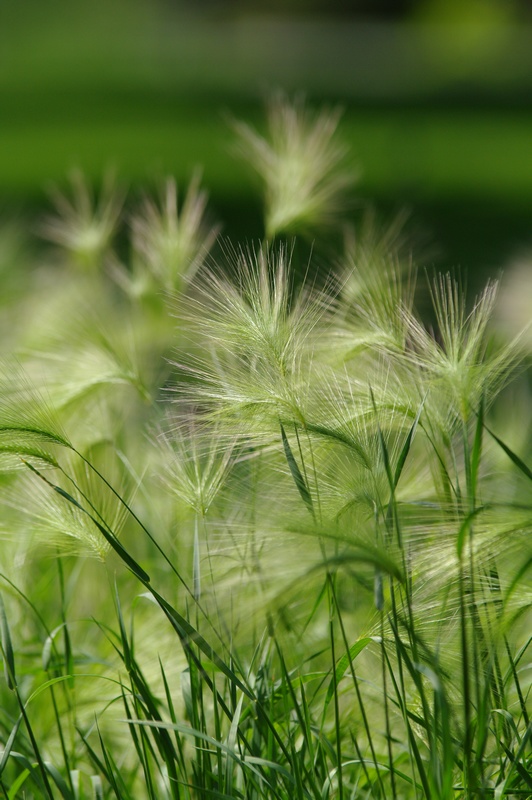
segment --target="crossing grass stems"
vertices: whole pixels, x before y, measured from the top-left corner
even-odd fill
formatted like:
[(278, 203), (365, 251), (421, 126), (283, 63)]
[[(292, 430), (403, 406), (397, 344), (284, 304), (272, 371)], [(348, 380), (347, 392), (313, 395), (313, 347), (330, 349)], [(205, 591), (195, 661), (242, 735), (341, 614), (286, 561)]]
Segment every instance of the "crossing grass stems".
[[(530, 416), (521, 415), (516, 439), (511, 410), (515, 395), (528, 398), (526, 346), (497, 332), (497, 285), (492, 283), (470, 304), (456, 278), (440, 274), (429, 280), (435, 323), (428, 327), (415, 311), (414, 268), (399, 230), (351, 220), (345, 200), (351, 179), (337, 135), (338, 114), (275, 97), (265, 132), (234, 124), (241, 154), (256, 170), (264, 189), (264, 239), (259, 244), (228, 245), (208, 218), (207, 196), (195, 175), (182, 203), (171, 179), (157, 199), (126, 215), (124, 194), (108, 179), (99, 197), (75, 174), (70, 195), (55, 194), (56, 211), (41, 228), (54, 247), (30, 276), (27, 293), (17, 297), (21, 318), (3, 355), (0, 386), (1, 650), (5, 679), (0, 690), (0, 790), (3, 797), (128, 800), (174, 798), (434, 800), (532, 797), (530, 626), (532, 539)], [(309, 235), (326, 279), (312, 277), (302, 261)], [(129, 257), (113, 244), (130, 229)]]

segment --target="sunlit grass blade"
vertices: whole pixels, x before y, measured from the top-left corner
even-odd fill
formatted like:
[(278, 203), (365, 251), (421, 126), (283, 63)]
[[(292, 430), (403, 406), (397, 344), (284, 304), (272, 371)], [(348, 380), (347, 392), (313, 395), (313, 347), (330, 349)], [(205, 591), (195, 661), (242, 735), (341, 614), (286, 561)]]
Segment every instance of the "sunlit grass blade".
[(38, 765), (31, 762), (25, 755), (18, 753), (12, 753), (13, 759), (24, 768), (12, 786), (8, 795), (9, 800), (13, 800), (28, 778), (31, 778), (37, 789), (41, 793), (43, 797), (47, 797), (53, 798), (49, 785), (47, 786), (39, 772)]
[[(229, 749), (234, 750), (237, 748), (238, 736), (238, 731), (240, 723), (242, 708), (245, 696), (242, 694), (239, 699), (235, 709), (229, 732), (227, 738), (226, 744)], [(232, 796), (234, 783), (233, 776), (233, 772), (229, 758), (227, 758), (225, 766), (224, 777), (224, 790), (228, 796)]]
[(283, 447), (288, 466), (294, 482), (303, 501), (307, 507), (314, 520), (315, 518), (315, 512), (312, 497), (306, 481), (294, 456), (285, 432), (284, 426), (280, 423), (281, 432)]
[[(159, 700), (153, 694), (134, 656), (133, 643), (128, 636), (122, 614), (118, 593), (116, 591), (116, 605), (119, 621), (122, 650), (120, 654), (126, 667), (132, 685), (132, 699), (137, 717), (141, 712), (146, 718), (160, 720)], [(170, 794), (178, 799), (176, 763), (177, 759), (171, 739), (167, 731), (161, 730), (155, 737), (154, 745), (159, 754), (161, 761), (165, 764), (170, 785)], [(151, 765), (153, 764), (156, 771), (160, 772), (161, 768), (160, 761), (156, 756), (151, 742), (146, 737), (145, 731), (140, 730), (140, 740), (133, 741), (146, 777), (147, 786), (152, 784)], [(123, 688), (121, 694), (127, 715), (132, 716), (129, 712), (129, 704)]]
[[(53, 800), (53, 794), (48, 777), (46, 766), (43, 759), (39, 745), (36, 739), (23, 701), (16, 686), (14, 688), (18, 704), (20, 709), (36, 760), (39, 774), (39, 781), (43, 786), (43, 796), (46, 796)], [(19, 754), (12, 753), (13, 757), (17, 758)], [(23, 755), (21, 758), (25, 758)]]
[[(298, 727), (301, 734), (305, 739), (309, 739), (312, 734), (303, 714), (300, 701), (296, 694), (292, 679), (286, 665), (284, 657), (276, 639), (275, 644), (281, 667), (281, 672), (284, 692), (287, 697), (288, 704), (298, 721)], [(295, 770), (295, 778), (298, 795), (301, 791), (301, 784), (316, 794), (318, 791), (314, 776), (309, 772), (304, 771), (304, 767), (302, 767), (300, 772)], [(312, 752), (313, 748), (310, 742), (307, 744)]]
[[(113, 790), (114, 790), (117, 800), (134, 800), (123, 778), (120, 770), (109, 748), (106, 746), (99, 728), (98, 733), (99, 742), (105, 767), (103, 771), (106, 775)], [(100, 758), (97, 763), (101, 763)]]
[[(511, 787), (511, 781), (514, 771), (518, 774), (523, 786), (526, 786), (528, 791), (532, 790), (532, 775), (530, 771), (530, 765), (525, 763), (524, 758), (525, 754), (529, 751), (529, 742), (532, 737), (532, 722), (527, 727), (527, 728), (519, 744), (519, 747), (515, 753), (511, 751), (503, 744), (504, 749), (511, 765), (507, 775), (501, 795), (502, 798), (507, 787)], [(515, 791), (513, 786), (510, 791)]]
[(532, 471), (521, 458), (504, 443), (487, 425), (483, 425), (490, 435), (497, 443), (519, 470), (523, 474), (530, 480), (532, 480)]
[(72, 790), (68, 785), (55, 765), (49, 762), (45, 762), (46, 769), (53, 781), (59, 792), (60, 797), (64, 800), (76, 800)]
[(475, 500), (477, 493), (478, 476), (481, 459), (482, 449), (482, 436), (484, 427), (485, 407), (485, 396), (483, 392), (481, 399), (477, 416), (477, 421), (475, 430), (475, 434), (470, 456), (470, 484), (471, 502), (474, 507)]
[(329, 684), (325, 698), (324, 705), (324, 712), (332, 698), (335, 685), (337, 686), (345, 674), (348, 669), (353, 669), (353, 663), (356, 658), (370, 643), (374, 641), (374, 637), (363, 637), (352, 645), (347, 652), (342, 655), (336, 662), (334, 669), (334, 674)]
[(410, 429), (409, 430), (402, 448), (398, 456), (393, 477), (393, 484), (394, 490), (396, 489), (398, 484), (406, 462), (417, 429), (424, 405), (424, 400), (420, 406), (418, 412)]
[(280, 773), (288, 787), (293, 787), (296, 783), (295, 779), (288, 770), (281, 765), (264, 759), (251, 756), (241, 756), (225, 744), (217, 741), (208, 735), (183, 723), (160, 722), (148, 720), (137, 719), (135, 720), (127, 720), (127, 724), (158, 728), (168, 730), (177, 730), (181, 733), (207, 743), (215, 749), (219, 749), (244, 770), (249, 770), (256, 775), (260, 784), (264, 785), (273, 791), (272, 797), (280, 797), (265, 777), (264, 771), (257, 769), (256, 765), (272, 769)]
[[(174, 733), (175, 743), (174, 751), (177, 771), (183, 776), (187, 775), (188, 767), (187, 756), (185, 752), (185, 743), (182, 736), (181, 737), (177, 728)], [(170, 718), (172, 722), (177, 722), (177, 715), (165, 672), (162, 664), (160, 664), (162, 678), (164, 686), (167, 708), (170, 714)], [(186, 778), (184, 776), (181, 783), (184, 798), (189, 798), (188, 788), (186, 786)]]
[(13, 647), (7, 619), (5, 607), (2, 595), (0, 593), (0, 626), (2, 653), (5, 679), (9, 689), (15, 689), (17, 685)]
[(164, 612), (179, 636), (187, 651), (193, 643), (197, 645), (207, 658), (229, 679), (232, 684), (243, 692), (248, 698), (253, 699), (253, 695), (249, 688), (244, 685), (242, 681), (195, 628), (152, 587), (149, 588), (151, 592)]
[(119, 773), (115, 774), (113, 770), (111, 761), (106, 756), (106, 748), (99, 732), (100, 743), (102, 750), (102, 758), (97, 754), (88, 741), (84, 733), (78, 728), (78, 734), (85, 747), (93, 764), (104, 778), (111, 789), (114, 793), (116, 800), (134, 800), (128, 791)]
[[(149, 739), (141, 727), (140, 732), (140, 738), (135, 728), (131, 728), (131, 736), (138, 759), (143, 772), (147, 794), (150, 800), (156, 800), (154, 785), (149, 762), (150, 758), (155, 755)], [(138, 716), (131, 713), (124, 691), (122, 697), (126, 719), (132, 719)]]
[(131, 673), (133, 658), (127, 633), (125, 623), (123, 617), (117, 583), (115, 581), (115, 606), (119, 625), (120, 639), (122, 647), (122, 650), (120, 654), (123, 660), (127, 672)]
[(91, 782), (93, 793), (93, 800), (104, 800), (104, 793), (102, 781), (100, 775), (92, 775), (91, 778)]
[(23, 770), (13, 782), (6, 796), (10, 800), (14, 800), (19, 791), (26, 781), (32, 774), (31, 768), (27, 768)]
[[(393, 631), (395, 644), (401, 664), (405, 666), (416, 687), (422, 711), (422, 720), (429, 736), (435, 736), (436, 732), (433, 727), (430, 716), (424, 688), (421, 678), (423, 674), (430, 676), (434, 689), (441, 692), (441, 683), (435, 673), (424, 665), (416, 664), (411, 659), (407, 648), (402, 641), (394, 622), (390, 622)], [(424, 760), (421, 753), (418, 738), (412, 725), (406, 702), (404, 688), (397, 681), (389, 660), (388, 661), (389, 673), (392, 684), (394, 688), (396, 701), (401, 711), (408, 736), (409, 747), (415, 763), (424, 794), (428, 799), (431, 795), (429, 781)], [(429, 747), (432, 751), (438, 744), (437, 740), (429, 741)]]
[(512, 655), (508, 641), (505, 638), (505, 646), (509, 663), (508, 672), (504, 679), (506, 685), (510, 675), (512, 676), (516, 690), (518, 695), (520, 708), (525, 724), (528, 728), (530, 724), (529, 714), (518, 673), (517, 668), (519, 662), (532, 644), (532, 635), (521, 648), (519, 652), (514, 656)]
[(72, 496), (61, 487), (51, 482), (31, 464), (29, 462), (25, 462), (29, 469), (45, 482), (52, 489), (87, 516), (96, 527), (111, 547), (131, 571), (143, 584), (148, 585), (150, 581), (150, 577), (131, 556), (125, 548), (120, 543), (116, 536), (109, 530), (105, 527)]
[(4, 744), (4, 748), (0, 762), (0, 779), (1, 781), (7, 762), (12, 752), (23, 718), (21, 714), (17, 720)]

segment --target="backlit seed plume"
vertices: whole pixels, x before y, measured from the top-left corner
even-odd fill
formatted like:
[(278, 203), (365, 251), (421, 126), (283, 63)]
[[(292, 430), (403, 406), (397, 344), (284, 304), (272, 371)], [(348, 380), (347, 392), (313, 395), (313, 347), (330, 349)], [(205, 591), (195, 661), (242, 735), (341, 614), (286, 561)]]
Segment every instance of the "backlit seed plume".
[(134, 253), (138, 262), (133, 266), (140, 289), (150, 275), (156, 286), (172, 293), (182, 288), (184, 282), (190, 280), (204, 261), (211, 249), (218, 234), (218, 228), (208, 226), (205, 217), (207, 193), (200, 188), (199, 175), (195, 175), (190, 183), (180, 209), (178, 205), (178, 193), (174, 179), (168, 177), (163, 188), (159, 205), (147, 198), (142, 209), (134, 218), (132, 224)]
[(99, 268), (109, 251), (122, 209), (123, 197), (115, 186), (114, 180), (109, 174), (105, 178), (98, 199), (94, 196), (86, 179), (80, 171), (74, 171), (71, 176), (71, 188), (68, 194), (63, 193), (56, 189), (52, 194), (57, 214), (46, 219), (41, 227), (43, 237), (55, 243), (65, 250), (75, 265), (88, 270)]
[(30, 456), (34, 445), (38, 456), (42, 455), (41, 447), (57, 446), (63, 448), (72, 449), (72, 445), (65, 432), (60, 418), (47, 401), (47, 397), (33, 385), (25, 372), (18, 363), (12, 359), (0, 361), (0, 450), (19, 454), (24, 457)]
[(519, 358), (519, 351), (517, 339), (497, 348), (490, 347), (489, 324), (493, 312), (497, 291), (497, 283), (489, 282), (469, 313), (466, 309), (464, 294), (459, 284), (446, 274), (435, 281), (431, 291), (437, 324), (437, 335), (426, 329), (412, 314), (408, 314), (409, 338), (410, 348), (406, 357), (418, 370), (418, 374), (424, 386), (423, 393), (430, 390), (442, 408), (443, 417), (449, 425), (451, 418), (464, 420), (469, 416), (471, 409), (476, 409), (483, 394), (492, 400), (504, 384), (506, 376)]
[(182, 422), (181, 426), (174, 427), (170, 433), (161, 437), (161, 480), (171, 493), (200, 516), (205, 516), (216, 496), (224, 484), (231, 469), (234, 458), (234, 442), (228, 442), (227, 436), (222, 433), (215, 427), (211, 429), (199, 429), (191, 416)]
[[(18, 512), (19, 517), (16, 531), (19, 538), (26, 538), (28, 546), (40, 545), (55, 550), (61, 554), (89, 556), (105, 560), (110, 550), (110, 545), (96, 523), (100, 523), (116, 536), (120, 535), (127, 521), (128, 513), (126, 506), (111, 490), (107, 490), (98, 477), (80, 459), (68, 459), (62, 473), (70, 478), (65, 484), (64, 493), (53, 491), (55, 478), (50, 482), (34, 469), (20, 475), (18, 482), (0, 488), (0, 500), (4, 507), (8, 507)], [(119, 493), (129, 502), (133, 494), (126, 482), (128, 476), (122, 473)], [(106, 458), (107, 475), (112, 474), (118, 479), (115, 465)], [(62, 480), (60, 473), (56, 473), (57, 477)], [(73, 501), (68, 501), (65, 497), (71, 497)]]
[(281, 233), (301, 232), (333, 224), (341, 217), (347, 189), (354, 177), (341, 168), (346, 151), (335, 135), (339, 119), (339, 110), (326, 110), (313, 114), (300, 102), (290, 103), (281, 96), (276, 96), (269, 107), (267, 136), (263, 136), (246, 124), (238, 121), (234, 126), (239, 139), (240, 152), (260, 176), (265, 189), (265, 221), (266, 235), (270, 239)]
[(202, 402), (216, 409), (216, 415), (238, 416), (242, 420), (287, 418), (302, 421), (305, 415), (315, 338), (326, 313), (325, 298), (304, 291), (294, 292), (291, 285), (289, 252), (282, 247), (273, 252), (247, 252), (243, 250), (229, 253), (238, 279), (231, 280), (215, 271), (202, 276), (197, 285), (200, 297), (189, 300), (190, 321), (196, 335), (200, 335), (205, 345), (205, 358), (189, 369), (199, 381), (198, 385), (185, 385), (183, 393), (192, 392), (191, 402)]

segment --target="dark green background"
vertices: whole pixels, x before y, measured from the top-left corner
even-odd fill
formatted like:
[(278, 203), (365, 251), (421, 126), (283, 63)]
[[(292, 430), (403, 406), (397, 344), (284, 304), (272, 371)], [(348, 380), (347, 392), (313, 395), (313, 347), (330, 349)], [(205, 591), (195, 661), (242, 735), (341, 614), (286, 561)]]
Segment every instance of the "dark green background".
[(262, 101), (272, 87), (305, 92), (312, 102), (343, 106), (340, 134), (351, 147), (352, 163), (361, 172), (352, 213), (355, 218), (371, 202), (386, 216), (405, 206), (411, 209), (414, 228), (433, 244), (424, 257), (441, 267), (463, 266), (473, 277), (496, 272), (532, 242), (532, 25), (527, 4), (478, 0), (396, 4), (355, 2), (324, 6), (319, 3), (180, 3), (133, 0), (112, 0), (91, 2), (5, 2), (0, 13), (0, 211), (6, 216), (32, 217), (43, 208), (49, 183), (63, 183), (70, 168), (80, 166), (96, 183), (110, 165), (134, 192), (168, 172), (185, 182), (196, 165), (201, 165), (214, 210), (231, 236), (260, 236), (260, 208), (251, 176), (231, 153), (230, 114), (263, 125)]

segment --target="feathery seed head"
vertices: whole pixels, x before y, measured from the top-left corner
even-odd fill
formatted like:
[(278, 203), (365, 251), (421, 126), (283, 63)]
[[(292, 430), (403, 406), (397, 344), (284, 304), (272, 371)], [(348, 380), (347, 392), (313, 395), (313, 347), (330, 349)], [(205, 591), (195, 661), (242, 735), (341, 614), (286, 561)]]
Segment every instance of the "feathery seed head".
[(147, 271), (156, 287), (172, 293), (181, 288), (184, 283), (190, 280), (205, 260), (217, 237), (218, 229), (206, 225), (205, 212), (207, 201), (207, 193), (200, 189), (198, 173), (191, 181), (180, 209), (178, 207), (178, 195), (175, 181), (169, 178), (165, 181), (159, 205), (150, 200), (146, 200), (142, 210), (133, 219), (132, 223), (134, 252), (137, 259), (136, 269), (137, 275), (135, 285), (138, 291), (142, 291), (147, 276), (139, 271), (143, 269)]
[(404, 311), (412, 306), (413, 284), (409, 277), (405, 280), (397, 264), (384, 265), (379, 272), (366, 271), (356, 264), (352, 264), (346, 279), (346, 286), (339, 299), (335, 321), (331, 329), (336, 341), (336, 352), (346, 360), (368, 349), (377, 354), (392, 356), (403, 352), (406, 344), (407, 328)]
[[(407, 216), (405, 212), (398, 214), (386, 224), (380, 223), (373, 210), (369, 209), (364, 215), (359, 226), (345, 228), (345, 264), (341, 278), (341, 289), (343, 298), (347, 301), (356, 302), (360, 294), (371, 282), (372, 278), (390, 276), (411, 276), (411, 256), (408, 238), (404, 231)], [(414, 289), (409, 283), (409, 288)]]
[[(312, 414), (306, 428), (321, 448), (317, 449), (315, 461), (320, 471), (319, 479), (322, 508), (327, 507), (330, 517), (339, 518), (348, 513), (350, 518), (369, 518), (388, 502), (390, 494), (389, 478), (383, 452), (385, 448), (392, 473), (396, 469), (400, 454), (415, 418), (416, 408), (399, 403), (394, 387), (384, 383), (374, 389), (356, 381), (346, 372), (343, 376), (338, 375), (323, 384), (320, 396), (312, 407)], [(407, 487), (404, 475), (401, 482), (401, 496), (426, 490), (425, 481), (410, 481)]]
[(71, 177), (71, 197), (55, 189), (52, 196), (55, 203), (57, 214), (46, 219), (41, 227), (43, 236), (63, 248), (75, 264), (83, 269), (94, 270), (100, 268), (105, 257), (109, 252), (113, 236), (117, 226), (122, 209), (123, 197), (116, 189), (113, 178), (109, 175), (105, 177), (99, 198), (95, 199), (86, 179), (80, 171), (74, 171)]
[(467, 314), (464, 295), (459, 285), (450, 275), (440, 276), (433, 286), (432, 296), (438, 327), (436, 337), (411, 314), (407, 313), (407, 323), (409, 330), (409, 350), (405, 356), (417, 370), (425, 391), (429, 391), (442, 408), (445, 423), (452, 427), (453, 419), (465, 421), (469, 417), (471, 409), (476, 409), (483, 393), (492, 401), (518, 355), (515, 341), (491, 352), (488, 337), (488, 327), (496, 299), (497, 283), (488, 283), (482, 294), (477, 298), (471, 311)]
[(0, 435), (10, 442), (13, 453), (20, 444), (22, 454), (27, 456), (30, 442), (34, 442), (40, 454), (40, 447), (56, 445), (70, 449), (72, 446), (55, 411), (45, 397), (36, 388), (29, 379), (26, 373), (16, 362), (0, 362)]
[(137, 351), (137, 333), (133, 329), (132, 320), (121, 315), (116, 299), (110, 296), (109, 287), (101, 287), (84, 277), (74, 291), (69, 282), (47, 303), (44, 311), (37, 320), (36, 331), (31, 331), (24, 349), (26, 371), (36, 385), (45, 386), (53, 408), (79, 445), (82, 438), (86, 442), (110, 435), (109, 424), (114, 417), (115, 433), (136, 405), (132, 388), (138, 392), (143, 401), (150, 400), (148, 376), (150, 367)]
[(212, 403), (220, 414), (245, 413), (277, 419), (281, 417), (304, 419), (304, 398), (307, 394), (316, 331), (326, 312), (319, 297), (311, 297), (305, 290), (294, 294), (290, 278), (290, 259), (286, 248), (282, 247), (273, 253), (260, 250), (253, 253), (241, 251), (232, 254), (236, 262), (236, 277), (234, 281), (213, 272), (203, 277), (198, 285), (201, 294), (198, 300), (191, 300), (192, 320), (196, 333), (202, 335), (209, 358), (192, 370), (202, 382), (191, 390), (195, 396)]
[[(67, 470), (71, 480), (66, 483), (66, 490), (76, 503), (70, 502), (37, 474), (33, 471), (19, 477), (14, 484), (4, 487), (0, 492), (0, 503), (18, 511), (21, 534), (29, 537), (28, 546), (42, 545), (57, 548), (63, 554), (92, 556), (104, 561), (111, 546), (91, 518), (91, 514), (116, 535), (120, 534), (127, 520), (128, 511), (112, 492), (103, 490), (100, 482), (84, 463), (77, 459), (69, 463)], [(121, 496), (126, 497), (125, 485)], [(92, 509), (86, 497), (93, 505)], [(83, 512), (82, 507), (89, 513)]]
[[(398, 217), (386, 228), (380, 230), (372, 214), (367, 214), (362, 223), (360, 231), (347, 231), (345, 249), (335, 291), (334, 314), (326, 337), (321, 340), (320, 354), (328, 354), (329, 363), (345, 364), (353, 362), (365, 371), (368, 361), (373, 363), (403, 352), (406, 346), (407, 332), (404, 310), (412, 308), (415, 288), (415, 275), (401, 235), (402, 218)], [(359, 364), (362, 358), (365, 365)]]
[(183, 424), (160, 438), (164, 469), (161, 475), (164, 484), (174, 495), (201, 516), (205, 516), (225, 481), (231, 469), (234, 458), (234, 442), (228, 442), (227, 437), (216, 427), (199, 429), (194, 423), (193, 418), (189, 417)]
[(237, 122), (234, 126), (238, 136), (241, 154), (254, 168), (263, 182), (265, 191), (265, 224), (267, 237), (271, 239), (280, 233), (303, 232), (335, 223), (341, 214), (346, 191), (352, 182), (352, 176), (341, 169), (346, 149), (334, 139), (339, 118), (339, 111), (323, 111), (316, 115), (311, 114), (300, 99), (292, 104), (279, 94), (270, 103), (268, 119), (268, 137), (263, 137), (245, 123)]

